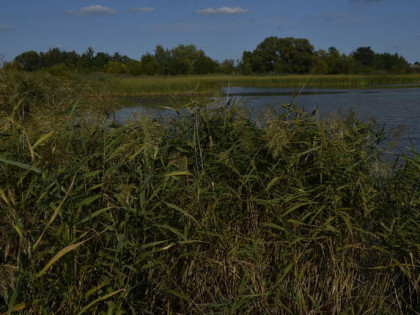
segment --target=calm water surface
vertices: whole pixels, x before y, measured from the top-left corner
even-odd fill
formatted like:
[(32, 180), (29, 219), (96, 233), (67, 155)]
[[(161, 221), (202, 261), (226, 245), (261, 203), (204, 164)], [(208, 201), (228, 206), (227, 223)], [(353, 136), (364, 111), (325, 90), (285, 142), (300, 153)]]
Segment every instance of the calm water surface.
[[(398, 145), (394, 150), (406, 150), (413, 143), (417, 151), (420, 151), (420, 88), (395, 88), (391, 89), (383, 88), (361, 90), (343, 89), (339, 90), (333, 89), (306, 89), (300, 93), (299, 89), (253, 88), (232, 87), (223, 89), (228, 96), (210, 100), (215, 104), (223, 104), (228, 99), (235, 99), (255, 120), (263, 122), (266, 118), (266, 114), (273, 110), (282, 111), (281, 105), (290, 103), (294, 101), (301, 107), (310, 112), (317, 108), (322, 116), (337, 115), (347, 116), (350, 111), (354, 110), (358, 118), (364, 121), (374, 118), (378, 124), (385, 125), (385, 129), (389, 134), (389, 139), (398, 137)], [(168, 97), (148, 97), (146, 98), (124, 98), (120, 101), (125, 107), (115, 113), (116, 121), (122, 123), (129, 121), (139, 115), (145, 115), (153, 117), (166, 117), (175, 113), (174, 111), (165, 107), (178, 107), (189, 102), (188, 98), (176, 98), (176, 101)]]

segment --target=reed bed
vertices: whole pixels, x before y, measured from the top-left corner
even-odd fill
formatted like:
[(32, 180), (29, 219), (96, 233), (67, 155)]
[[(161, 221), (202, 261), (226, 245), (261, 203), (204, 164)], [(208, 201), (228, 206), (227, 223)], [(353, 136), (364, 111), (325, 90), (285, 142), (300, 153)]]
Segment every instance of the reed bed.
[(380, 85), (405, 84), (418, 84), (420, 87), (420, 75), (416, 74), (412, 75), (298, 75), (276, 76), (252, 76), (230, 75), (184, 76), (130, 77), (122, 77), (100, 74), (88, 76), (90, 82), (94, 83), (97, 89), (106, 94), (111, 94), (121, 96), (173, 95), (205, 95), (221, 93), (221, 87), (254, 87), (277, 88), (300, 88), (304, 86), (308, 88), (370, 88)]
[(84, 314), (89, 313), (193, 314), (210, 313), (290, 314), (353, 313), (374, 314), (419, 313), (420, 235), (420, 157), (416, 152), (401, 156), (393, 163), (381, 161), (378, 146), (384, 134), (374, 123), (357, 121), (355, 117), (322, 120), (314, 113), (307, 113), (292, 105), (285, 106), (284, 112), (270, 113), (267, 127), (259, 127), (231, 103), (210, 109), (197, 100), (185, 105), (188, 111), (163, 122), (144, 117), (129, 125), (120, 126), (107, 122), (107, 110), (90, 112), (85, 93), (67, 82), (54, 79), (33, 80), (19, 74), (0, 73), (0, 308), (0, 312)]

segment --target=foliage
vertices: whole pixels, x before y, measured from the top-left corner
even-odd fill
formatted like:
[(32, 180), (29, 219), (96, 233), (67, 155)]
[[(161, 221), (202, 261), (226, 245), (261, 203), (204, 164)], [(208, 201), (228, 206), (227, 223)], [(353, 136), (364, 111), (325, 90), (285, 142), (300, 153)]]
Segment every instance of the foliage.
[(155, 75), (159, 73), (159, 65), (154, 56), (153, 56), (149, 54), (145, 54), (147, 55), (143, 55), (140, 62), (140, 69), (142, 74), (149, 75)]
[(64, 67), (68, 70), (75, 72), (76, 71), (86, 73), (97, 71), (101, 71), (113, 73), (127, 73), (135, 75), (139, 74), (138, 67), (139, 62), (131, 59), (126, 56), (121, 56), (117, 53), (112, 56), (106, 53), (101, 52), (95, 53), (93, 48), (89, 47), (85, 52), (79, 55), (74, 51), (63, 51), (58, 48), (51, 49), (47, 52), (42, 52), (38, 53), (34, 51), (25, 52), (15, 57), (14, 62), (8, 67), (31, 72), (46, 68), (49, 72), (56, 72), (50, 68)]
[(417, 74), (405, 75), (294, 75), (281, 76), (275, 75), (248, 76), (242, 75), (180, 76), (129, 77), (102, 75), (98, 74), (94, 76), (88, 76), (89, 84), (93, 84), (102, 93), (110, 95), (129, 96), (166, 95), (195, 95), (199, 94), (208, 95), (218, 95), (222, 94), (221, 89), (228, 86), (243, 87), (286, 88), (299, 89), (303, 86), (310, 88), (370, 88), (376, 85), (409, 84), (420, 84), (420, 76)]
[(233, 59), (226, 59), (219, 65), (219, 69), (218, 72), (224, 74), (234, 74), (236, 68), (235, 67), (235, 63)]
[(341, 74), (345, 74), (350, 73), (350, 69), (354, 69), (354, 65), (352, 57), (347, 57), (346, 55), (342, 54), (334, 47), (330, 47), (327, 52), (323, 50), (318, 50), (317, 53), (318, 60), (317, 64), (315, 68), (315, 73), (322, 74), (335, 74), (333, 75)]
[(264, 72), (281, 73), (296, 74), (309, 73), (314, 65), (315, 59), (315, 55), (312, 46), (307, 39), (296, 39), (291, 37), (287, 38), (268, 37), (258, 45), (256, 49), (250, 54), (244, 54), (246, 57), (245, 63), (249, 62), (254, 72)]
[[(323, 120), (292, 105), (285, 106), (284, 112), (272, 113), (266, 128), (259, 127), (240, 112), (234, 104), (209, 108), (196, 101), (186, 105), (184, 114), (175, 115), (170, 121), (158, 121), (144, 118), (130, 125), (118, 126), (106, 122), (107, 115), (102, 116), (85, 107), (95, 100), (85, 97), (81, 86), (73, 87), (69, 82), (43, 75), (34, 80), (24, 74), (0, 72), (0, 225), (0, 312), (51, 313), (248, 313), (343, 313), (389, 314), (419, 312), (420, 216), (420, 156), (415, 153), (402, 157), (384, 173), (377, 145), (383, 135), (374, 124), (357, 121), (354, 116), (344, 119)], [(22, 116), (22, 105), (32, 109)]]
[(402, 74), (419, 72), (419, 67), (415, 64), (411, 65), (399, 54), (376, 53), (369, 47), (359, 47), (349, 55), (342, 54), (334, 47), (330, 47), (328, 51), (322, 50), (315, 51), (309, 40), (304, 38), (300, 39), (291, 37), (283, 38), (272, 36), (264, 39), (252, 52), (244, 51), (241, 59), (237, 65), (230, 59), (219, 62), (207, 56), (203, 50), (199, 49), (194, 45), (185, 45), (181, 44), (171, 49), (165, 48), (161, 45), (156, 46), (153, 54), (147, 53), (141, 56), (139, 61), (116, 53), (112, 55), (101, 52), (95, 53), (91, 47), (80, 55), (73, 51), (69, 52), (62, 51), (58, 48), (51, 49), (47, 52), (27, 51), (17, 56), (12, 63), (5, 63), (3, 67), (32, 72), (44, 69), (52, 73), (61, 72), (56, 69), (49, 71), (52, 67), (65, 67), (62, 72), (75, 71), (79, 73), (104, 72), (116, 74), (141, 75), (198, 75), (219, 73), (228, 74), (239, 72), (244, 75), (257, 74), (307, 74), (311, 73), (322, 74), (362, 74), (379, 73)]

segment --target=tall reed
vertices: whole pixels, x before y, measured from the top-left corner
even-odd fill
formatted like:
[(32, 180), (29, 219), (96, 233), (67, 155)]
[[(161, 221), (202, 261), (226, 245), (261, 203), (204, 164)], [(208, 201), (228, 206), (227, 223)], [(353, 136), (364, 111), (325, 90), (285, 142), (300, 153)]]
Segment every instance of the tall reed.
[[(286, 106), (283, 112), (273, 113), (267, 126), (260, 128), (231, 103), (211, 109), (198, 102), (186, 104), (187, 113), (177, 115), (167, 121), (152, 120), (144, 117), (129, 125), (117, 126), (106, 121), (106, 113), (81, 114), (90, 102), (79, 88), (52, 78), (29, 79), (19, 74), (0, 73), (0, 226), (0, 312), (51, 313), (220, 313), (224, 314), (241, 313), (353, 313), (420, 313), (419, 283), (420, 243), (420, 156), (414, 152), (389, 166), (389, 173), (382, 170), (378, 146), (383, 134), (373, 123), (359, 122), (356, 118), (321, 120), (316, 113), (307, 113), (292, 105)], [(49, 108), (51, 115), (35, 116)]]

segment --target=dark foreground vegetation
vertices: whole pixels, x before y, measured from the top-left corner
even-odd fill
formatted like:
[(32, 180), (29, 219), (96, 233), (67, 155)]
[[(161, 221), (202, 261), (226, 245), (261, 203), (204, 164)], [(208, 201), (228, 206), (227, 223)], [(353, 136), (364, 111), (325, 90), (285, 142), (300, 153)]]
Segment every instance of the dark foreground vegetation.
[(19, 310), (26, 313), (64, 314), (107, 313), (182, 314), (216, 313), (227, 314), (243, 313), (258, 314), (300, 313), (387, 314), (420, 312), (419, 276), (420, 272), (420, 156), (414, 153), (400, 157), (396, 163), (381, 162), (378, 145), (384, 135), (374, 123), (357, 121), (354, 117), (322, 120), (291, 105), (285, 106), (285, 113), (270, 113), (268, 126), (260, 127), (241, 114), (233, 103), (217, 108), (207, 108), (197, 101), (187, 104), (188, 114), (175, 116), (167, 122), (144, 118), (130, 125), (120, 126), (107, 122), (106, 96), (84, 97), (85, 90), (71, 83), (48, 77), (33, 78), (17, 73), (1, 72), (0, 80), (0, 312)]
[(217, 61), (207, 56), (205, 52), (193, 45), (182, 45), (169, 49), (157, 44), (154, 52), (143, 55), (137, 60), (117, 53), (112, 55), (104, 52), (95, 53), (92, 48), (88, 48), (86, 52), (79, 54), (74, 51), (61, 51), (58, 47), (45, 52), (28, 51), (16, 56), (12, 62), (6, 63), (4, 67), (31, 72), (44, 70), (54, 74), (65, 75), (76, 72), (80, 73), (103, 72), (114, 74), (143, 75), (178, 75), (229, 74), (235, 73), (244, 75), (257, 74), (273, 74), (277, 75), (294, 74), (329, 74), (333, 75), (342, 74), (399, 74), (420, 73), (420, 66), (418, 62), (411, 64), (403, 57), (397, 54), (383, 53), (377, 53), (369, 47), (359, 47), (348, 55), (342, 53), (332, 46), (326, 50), (315, 50), (313, 45), (306, 38), (300, 39), (291, 37), (281, 38), (272, 36), (265, 39), (252, 51), (244, 51), (242, 57), (236, 61), (232, 60)]

